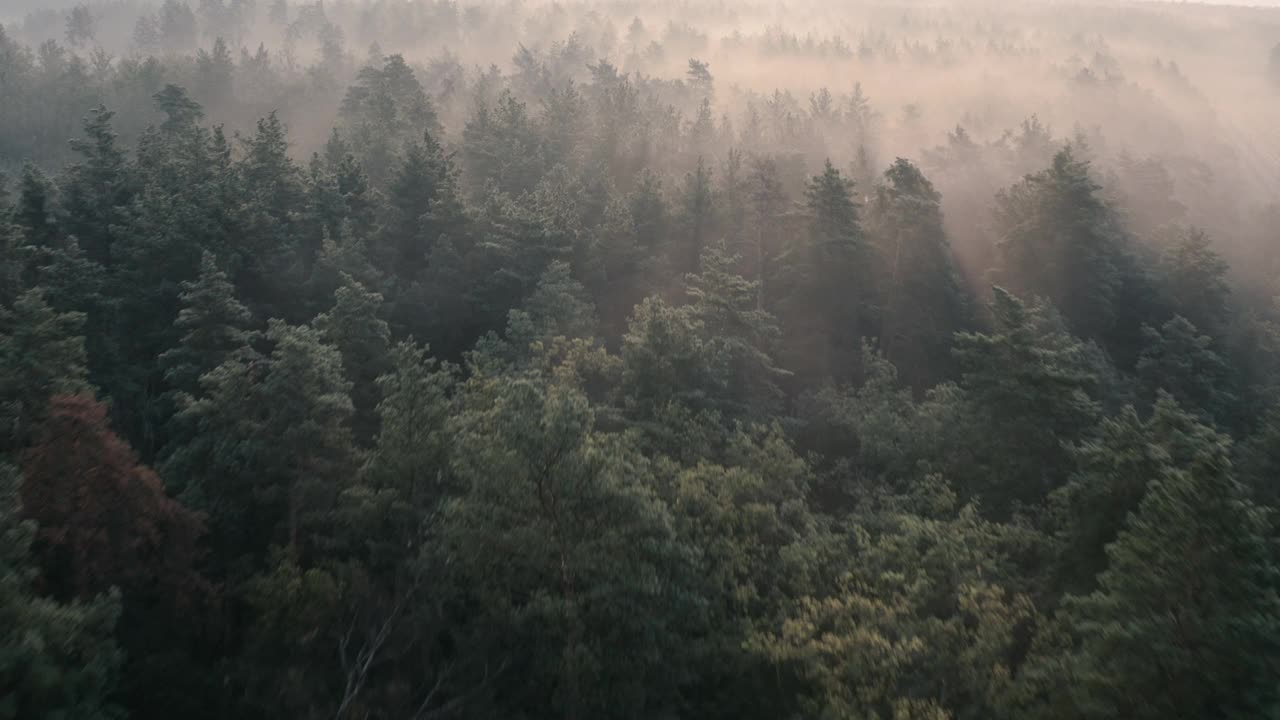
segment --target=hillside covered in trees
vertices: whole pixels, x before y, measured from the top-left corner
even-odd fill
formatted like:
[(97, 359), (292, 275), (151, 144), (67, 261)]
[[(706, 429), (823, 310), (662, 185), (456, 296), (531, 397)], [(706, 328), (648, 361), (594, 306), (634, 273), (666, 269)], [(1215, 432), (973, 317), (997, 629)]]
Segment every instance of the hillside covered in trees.
[(13, 0), (0, 3), (0, 720), (301, 719), (1220, 720), (1280, 717), (1280, 141), (1274, 138), (1280, 10), (1157, 4), (584, 2), (185, 0), (67, 3)]

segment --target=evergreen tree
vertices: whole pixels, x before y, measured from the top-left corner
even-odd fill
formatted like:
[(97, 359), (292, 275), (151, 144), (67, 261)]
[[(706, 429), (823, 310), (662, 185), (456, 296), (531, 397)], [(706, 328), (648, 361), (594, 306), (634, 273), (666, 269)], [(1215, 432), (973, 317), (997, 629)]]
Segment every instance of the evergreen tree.
[(753, 638), (751, 648), (800, 680), (798, 703), (805, 715), (818, 717), (969, 718), (1006, 717), (1002, 710), (1013, 687), (1015, 664), (1013, 658), (1036, 614), (1030, 600), (1002, 585), (1012, 569), (1004, 548), (1014, 545), (1016, 535), (1010, 528), (983, 521), (973, 507), (956, 507), (954, 496), (936, 477), (917, 488), (913, 498), (893, 497), (880, 504), (843, 538), (846, 546), (826, 554), (829, 563), (846, 557), (849, 566), (829, 595), (800, 596), (783, 622)]
[[(19, 186), (18, 198), (12, 214), (12, 221), (21, 234), (23, 243), (30, 253), (48, 252), (60, 247), (62, 234), (56, 223), (52, 210), (54, 188), (52, 184), (40, 170), (30, 163), (23, 165)], [(28, 277), (28, 282), (33, 282), (34, 278)]]
[(775, 364), (772, 354), (780, 333), (774, 317), (758, 306), (758, 282), (747, 280), (733, 271), (739, 259), (729, 255), (723, 243), (704, 251), (701, 263), (702, 273), (687, 277), (690, 315), (697, 320), (707, 334), (707, 349), (713, 362), (722, 369), (729, 383), (730, 394), (717, 399), (727, 418), (767, 417), (778, 407), (783, 395), (778, 382), (789, 374)]
[(153, 456), (163, 439), (160, 424), (166, 416), (166, 390), (162, 370), (155, 357), (178, 344), (179, 334), (174, 324), (184, 282), (197, 278), (204, 250), (223, 255), (240, 234), (231, 193), (235, 185), (230, 148), (220, 130), (211, 132), (199, 124), (204, 112), (181, 88), (169, 84), (153, 98), (165, 118), (159, 125), (148, 128), (139, 140), (136, 163), (139, 189), (130, 208), (128, 230), (114, 241), (112, 270), (107, 280), (106, 294), (113, 300), (109, 321), (116, 357), (97, 377), (105, 394), (113, 399), (114, 424), (144, 458)]
[(421, 142), (410, 143), (391, 183), (388, 193), (388, 214), (382, 225), (382, 231), (373, 252), (382, 272), (408, 282), (420, 277), (436, 244), (445, 236), (457, 237), (464, 232), (465, 216), (457, 194), (458, 174), (451, 157), (431, 134), (425, 134)]
[(1064, 616), (1079, 644), (1063, 663), (1063, 684), (1076, 716), (1152, 718), (1263, 717), (1276, 706), (1276, 660), (1280, 646), (1274, 555), (1268, 544), (1269, 528), (1263, 512), (1243, 498), (1242, 489), (1231, 474), (1227, 439), (1203, 428), (1190, 440), (1196, 444), (1186, 461), (1148, 478), (1146, 492), (1126, 527), (1107, 550), (1108, 564), (1094, 593), (1067, 599)]
[(303, 270), (300, 256), (304, 251), (298, 245), (297, 234), (301, 228), (305, 199), (302, 173), (290, 157), (285, 128), (274, 112), (258, 121), (254, 136), (243, 140), (244, 155), (233, 170), (243, 201), (239, 208), (239, 236), (231, 239), (231, 255), (237, 266), (237, 280), (251, 304), (261, 316), (302, 319), (306, 311), (289, 290)]
[(493, 689), (498, 712), (533, 712), (571, 718), (647, 717), (676, 711), (685, 676), (683, 641), (686, 626), (696, 622), (697, 598), (693, 595), (687, 553), (673, 534), (669, 514), (649, 488), (651, 470), (643, 457), (623, 438), (596, 432), (587, 400), (573, 389), (517, 378), (474, 378), (469, 385), (466, 409), (452, 426), (459, 445), (453, 467), (467, 490), (446, 508), (443, 532), (459, 581), (474, 594), (479, 626), (487, 629), (486, 641), (508, 647), (508, 671)]
[(19, 297), (11, 308), (0, 309), (0, 392), (5, 424), (2, 449), (11, 451), (25, 446), (29, 440), (32, 427), (47, 415), (49, 398), (57, 394), (87, 392), (84, 341), (81, 335), (84, 319), (83, 313), (57, 313), (44, 300), (42, 290), (29, 290)]
[(481, 101), (464, 128), (462, 153), (466, 189), (469, 197), (476, 198), (490, 183), (499, 191), (516, 196), (533, 190), (545, 169), (535, 124), (529, 116), (526, 105), (512, 96), (509, 91), (504, 91), (493, 108)]
[(353, 471), (354, 453), (349, 424), (352, 413), (349, 382), (343, 377), (341, 353), (323, 342), (318, 331), (271, 320), (264, 339), (274, 348), (264, 360), (234, 355), (200, 379), (201, 395), (185, 400), (178, 417), (195, 429), (189, 441), (173, 449), (162, 468), (167, 476), (186, 479), (181, 496), (189, 506), (208, 514), (211, 543), (224, 564), (247, 558), (261, 560), (272, 542), (299, 550), (310, 548), (316, 538), (312, 535)]
[(822, 174), (810, 178), (805, 189), (809, 231), (805, 242), (791, 247), (788, 256), (783, 258), (788, 275), (780, 312), (787, 335), (789, 365), (798, 369), (800, 377), (813, 383), (829, 379), (839, 382), (849, 381), (857, 371), (862, 334), (869, 330), (869, 321), (874, 319), (875, 291), (872, 285), (874, 264), (860, 222), (858, 205), (854, 198), (854, 185), (827, 161)]
[(159, 359), (165, 370), (165, 380), (174, 391), (193, 395), (198, 392), (200, 378), (236, 354), (249, 351), (251, 315), (236, 297), (235, 289), (211, 252), (205, 252), (202, 258), (200, 273), (196, 280), (183, 283), (182, 302), (175, 324), (182, 334), (178, 345), (164, 352)]
[(881, 313), (880, 348), (913, 386), (920, 387), (947, 375), (950, 365), (948, 354), (950, 337), (965, 325), (966, 305), (951, 259), (950, 248), (944, 229), (939, 195), (930, 181), (911, 163), (899, 158), (885, 173), (883, 183), (876, 189), (870, 212), (872, 230), (887, 276)]
[(361, 70), (355, 82), (348, 88), (340, 113), (354, 151), (376, 187), (384, 187), (391, 176), (396, 150), (427, 132), (439, 137), (441, 129), (434, 107), (412, 70), (401, 55), (392, 55), (366, 67)]
[(389, 368), (390, 332), (388, 324), (380, 316), (383, 300), (380, 294), (368, 290), (356, 280), (344, 275), (344, 285), (335, 292), (335, 304), (329, 311), (316, 317), (313, 324), (327, 342), (340, 351), (346, 376), (352, 382), (351, 397), (354, 411), (352, 425), (356, 438), (368, 442), (377, 432), (376, 408), (379, 401), (377, 381)]
[(1219, 336), (1223, 331), (1231, 310), (1229, 304), (1231, 291), (1226, 280), (1228, 265), (1213, 249), (1207, 235), (1202, 231), (1192, 228), (1175, 234), (1159, 259), (1158, 268), (1162, 293), (1169, 308), (1212, 336)]
[(1161, 391), (1167, 392), (1188, 411), (1203, 418), (1208, 422), (1226, 423), (1234, 419), (1229, 414), (1237, 402), (1230, 390), (1232, 375), (1226, 362), (1213, 348), (1213, 341), (1183, 317), (1176, 316), (1158, 329), (1144, 326), (1143, 333), (1146, 343), (1138, 359), (1136, 371), (1147, 401), (1152, 403)]
[(956, 336), (954, 354), (963, 374), (962, 382), (973, 416), (963, 422), (980, 433), (956, 442), (957, 487), (968, 494), (981, 495), (983, 506), (998, 513), (1008, 511), (1016, 502), (1036, 502), (1064, 481), (1064, 470), (1070, 466), (1064, 444), (1081, 440), (1096, 423), (1100, 408), (1092, 395), (1099, 381), (1098, 371), (1090, 363), (1084, 346), (1061, 327), (1061, 322), (1042, 305), (1027, 305), (998, 286), (991, 309), (994, 319), (993, 333), (960, 333)]
[(117, 235), (127, 224), (126, 210), (132, 201), (133, 183), (125, 153), (116, 146), (116, 137), (111, 122), (115, 114), (98, 105), (84, 121), (85, 138), (73, 140), (71, 146), (82, 159), (67, 170), (64, 179), (59, 223), (68, 235), (75, 237), (89, 259), (108, 268), (112, 265), (112, 250)]
[(367, 481), (375, 487), (394, 489), (402, 499), (415, 507), (427, 507), (442, 496), (448, 485), (449, 472), (448, 459), (452, 443), (447, 423), (454, 409), (450, 398), (456, 379), (456, 368), (428, 358), (426, 349), (409, 342), (395, 345), (390, 354), (390, 371), (376, 379), (381, 398), (377, 408), (380, 426), (375, 449), (364, 472)]
[(729, 392), (729, 380), (721, 365), (717, 364), (705, 336), (705, 326), (688, 311), (673, 307), (656, 297), (649, 297), (637, 306), (629, 322), (621, 349), (623, 406), (628, 419), (640, 429), (650, 443), (676, 457), (704, 455), (709, 450), (715, 434), (710, 428), (720, 420), (716, 402)]
[(774, 271), (773, 264), (774, 257), (778, 250), (778, 234), (787, 199), (782, 188), (776, 163), (771, 157), (756, 157), (752, 162), (746, 182), (747, 201), (752, 229), (749, 237), (735, 237), (736, 242), (743, 243), (743, 255), (746, 259), (747, 275), (756, 281), (756, 308), (764, 311), (768, 299), (767, 286)]
[(700, 155), (695, 171), (685, 174), (679, 193), (678, 221), (683, 237), (674, 252), (674, 263), (677, 270), (686, 273), (699, 273), (701, 255), (713, 231), (715, 221), (716, 201), (712, 183), (712, 171)]
[(1081, 336), (1104, 341), (1130, 359), (1135, 355), (1138, 325), (1145, 320), (1143, 304), (1138, 303), (1144, 281), (1134, 269), (1124, 233), (1091, 174), (1089, 162), (1078, 158), (1071, 147), (1056, 153), (1050, 167), (1001, 192), (997, 198), (996, 223), (999, 236), (997, 274), (1001, 283), (1017, 291), (1038, 295), (1051, 301), (1062, 313), (1070, 329)]
[(628, 199), (634, 228), (634, 236), (638, 251), (645, 257), (655, 257), (665, 250), (668, 222), (666, 205), (662, 195), (661, 181), (650, 173), (645, 172)]

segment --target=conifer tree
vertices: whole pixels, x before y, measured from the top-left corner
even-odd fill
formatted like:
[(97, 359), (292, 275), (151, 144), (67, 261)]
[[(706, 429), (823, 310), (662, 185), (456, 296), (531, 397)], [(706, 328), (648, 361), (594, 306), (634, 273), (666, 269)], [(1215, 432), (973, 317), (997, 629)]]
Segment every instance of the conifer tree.
[(1060, 310), (1072, 333), (1103, 341), (1129, 361), (1136, 355), (1137, 330), (1148, 309), (1143, 302), (1147, 281), (1135, 269), (1126, 238), (1113, 209), (1106, 202), (1086, 160), (1080, 159), (1070, 146), (1054, 155), (1051, 166), (1003, 191), (997, 196), (996, 223), (999, 235), (997, 274), (1000, 282), (1014, 290), (1046, 298)]
[(774, 317), (758, 306), (758, 282), (748, 280), (734, 272), (739, 258), (728, 255), (726, 246), (722, 243), (711, 247), (702, 255), (702, 273), (687, 276), (687, 290), (691, 303), (687, 311), (707, 333), (707, 349), (715, 366), (723, 372), (730, 385), (731, 392), (717, 400), (728, 418), (766, 416), (778, 407), (783, 395), (778, 383), (790, 373), (776, 365), (772, 354), (781, 334)]
[(954, 354), (963, 374), (961, 382), (973, 415), (963, 423), (978, 432), (976, 437), (958, 441), (956, 460), (958, 490), (981, 496), (983, 506), (998, 513), (1007, 511), (1017, 502), (1037, 502), (1064, 481), (1064, 470), (1069, 467), (1064, 444), (1080, 441), (1096, 422), (1100, 408), (1092, 396), (1099, 381), (1097, 369), (1091, 365), (1085, 347), (1061, 327), (1061, 322), (1043, 305), (1024, 303), (1004, 289), (996, 287), (991, 311), (995, 319), (992, 333), (960, 333), (956, 336)]
[(1066, 663), (1069, 696), (1077, 717), (1187, 718), (1264, 716), (1276, 706), (1280, 629), (1276, 622), (1280, 607), (1274, 584), (1277, 571), (1266, 514), (1246, 499), (1230, 468), (1227, 438), (1203, 430), (1187, 440), (1196, 443), (1186, 461), (1149, 477), (1142, 501), (1114, 543), (1107, 548), (1108, 566), (1093, 594), (1069, 598), (1063, 611), (1079, 644)]
[(45, 302), (42, 290), (36, 289), (22, 294), (11, 308), (0, 308), (0, 393), (5, 423), (2, 448), (11, 451), (25, 446), (29, 440), (32, 426), (46, 416), (49, 399), (56, 394), (81, 393), (88, 390), (84, 341), (81, 335), (84, 319), (83, 314), (73, 312), (57, 313)]
[(237, 353), (250, 352), (252, 318), (246, 307), (237, 299), (235, 289), (224, 272), (219, 268), (215, 255), (206, 251), (202, 256), (200, 274), (194, 281), (183, 282), (182, 306), (174, 325), (182, 334), (178, 345), (164, 352), (160, 357), (167, 383), (175, 391), (193, 394), (199, 391), (199, 379)]
[(75, 237), (89, 259), (108, 268), (112, 265), (112, 249), (117, 235), (127, 223), (126, 209), (132, 201), (133, 183), (125, 153), (116, 144), (117, 137), (112, 127), (113, 112), (100, 105), (92, 110), (84, 122), (85, 138), (73, 140), (71, 145), (81, 159), (67, 170), (63, 185), (60, 216), (60, 224), (68, 235)]
[(649, 465), (624, 438), (596, 432), (587, 400), (573, 389), (526, 380), (476, 377), (468, 389), (467, 408), (452, 426), (459, 447), (452, 466), (467, 490), (445, 509), (443, 539), (457, 563), (453, 573), (473, 594), (481, 614), (475, 620), (511, 648), (510, 669), (495, 690), (499, 711), (533, 711), (568, 718), (640, 718), (674, 711), (678, 705), (684, 658), (682, 627), (697, 622), (686, 551), (674, 535), (666, 508), (649, 490)]
[(943, 223), (939, 195), (930, 181), (910, 162), (899, 159), (884, 173), (884, 181), (876, 189), (870, 210), (872, 231), (886, 275), (883, 291), (880, 328), (880, 349), (899, 369), (911, 384), (920, 387), (947, 376), (950, 365), (948, 348), (951, 335), (965, 326), (966, 300), (960, 289)]
[(675, 252), (674, 264), (677, 270), (686, 273), (699, 273), (701, 254), (710, 238), (715, 224), (716, 201), (712, 183), (712, 171), (700, 155), (694, 171), (685, 175), (679, 193), (678, 220), (683, 237)]
[(369, 442), (377, 432), (376, 408), (379, 400), (377, 381), (388, 369), (391, 333), (388, 324), (381, 317), (383, 301), (381, 294), (369, 290), (349, 276), (343, 275), (344, 284), (336, 291), (334, 306), (327, 312), (316, 317), (313, 324), (327, 342), (340, 352), (346, 376), (352, 384), (351, 397), (354, 413), (352, 421), (355, 436), (363, 442)]

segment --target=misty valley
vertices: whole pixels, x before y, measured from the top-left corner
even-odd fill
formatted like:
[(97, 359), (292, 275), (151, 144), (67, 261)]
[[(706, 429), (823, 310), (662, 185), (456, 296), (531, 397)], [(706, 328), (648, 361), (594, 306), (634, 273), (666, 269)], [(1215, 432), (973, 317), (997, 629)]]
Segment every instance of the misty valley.
[(446, 720), (1280, 720), (1280, 7), (1110, 0), (654, 0), (0, 0), (0, 720)]

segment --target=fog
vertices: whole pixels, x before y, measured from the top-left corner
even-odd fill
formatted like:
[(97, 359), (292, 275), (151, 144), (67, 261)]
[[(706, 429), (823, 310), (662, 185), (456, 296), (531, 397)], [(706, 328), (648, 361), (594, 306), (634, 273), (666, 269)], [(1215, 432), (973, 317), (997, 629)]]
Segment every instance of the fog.
[[(1174, 216), (1142, 219), (1146, 222), (1188, 222), (1207, 229), (1236, 267), (1258, 267), (1250, 254), (1263, 239), (1265, 209), (1276, 199), (1279, 136), (1273, 130), (1280, 92), (1268, 73), (1270, 52), (1280, 38), (1280, 10), (1185, 3), (649, 2), (544, 3), (356, 2), (285, 3), (207, 0), (187, 6), (118, 2), (90, 4), (91, 36), (70, 41), (67, 18), (73, 5), (8, 1), (0, 11), (10, 45), (23, 44), (33, 66), (55, 63), (37, 48), (52, 40), (83, 59), (93, 79), (86, 91), (116, 107), (121, 132), (133, 135), (149, 121), (141, 93), (128, 94), (150, 55), (165, 61), (146, 82), (180, 81), (205, 105), (207, 119), (241, 131), (273, 109), (286, 121), (297, 156), (309, 156), (340, 122), (338, 110), (346, 88), (371, 56), (403, 54), (435, 103), (449, 143), (456, 144), (480, 92), (495, 97), (501, 85), (535, 108), (552, 89), (592, 83), (591, 67), (604, 60), (631, 79), (647, 124), (677, 128), (697, 119), (699, 93), (690, 91), (689, 60), (706, 62), (711, 78), (718, 151), (738, 143), (793, 158), (794, 182), (829, 158), (850, 169), (861, 151), (873, 167), (901, 156), (920, 163), (942, 192), (951, 233), (962, 258), (980, 254), (985, 208), (995, 190), (1046, 163), (1052, 148), (1072, 140), (1085, 146), (1108, 190), (1136, 205), (1179, 208)], [(48, 121), (23, 108), (38, 134), (48, 133), (49, 142), (0, 144), (0, 167), (31, 159), (57, 165), (83, 111), (71, 105)], [(218, 37), (227, 43), (226, 82), (214, 84), (211, 52)], [(663, 158), (667, 172), (684, 172), (689, 160), (672, 153)], [(954, 146), (958, 128), (974, 146), (961, 161)], [(979, 259), (968, 261), (969, 274), (981, 272)], [(863, 107), (849, 113), (855, 91)], [(10, 90), (7, 114), (19, 104)]]
[(1186, 720), (1275, 716), (1280, 703), (1280, 158), (1280, 8), (1212, 3), (986, 0), (0, 0), (0, 685), (0, 718), (490, 719), (1063, 718)]

